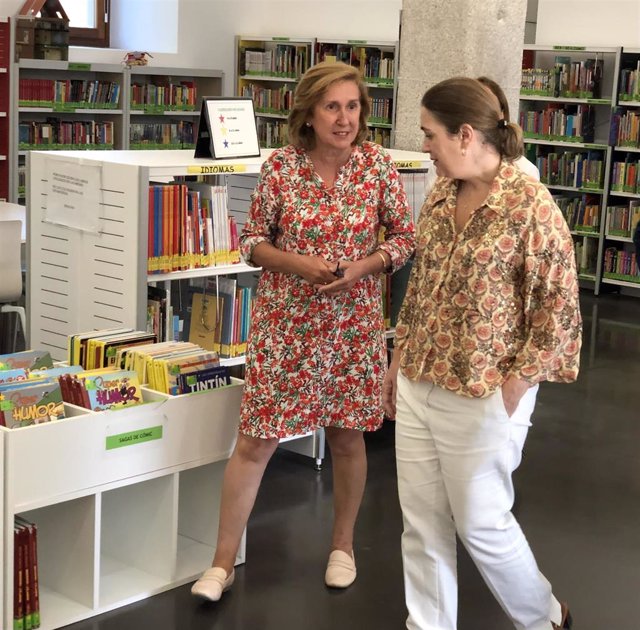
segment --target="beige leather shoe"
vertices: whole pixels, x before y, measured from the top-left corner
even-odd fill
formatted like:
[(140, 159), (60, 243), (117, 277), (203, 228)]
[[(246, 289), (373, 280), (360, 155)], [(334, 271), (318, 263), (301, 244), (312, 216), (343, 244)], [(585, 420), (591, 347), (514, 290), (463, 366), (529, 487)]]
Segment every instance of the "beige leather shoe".
[(346, 588), (350, 586), (356, 578), (357, 572), (353, 553), (350, 555), (340, 550), (335, 550), (330, 554), (325, 576), (325, 582), (327, 586), (335, 588)]
[(209, 601), (218, 601), (221, 597), (223, 592), (227, 591), (233, 584), (235, 576), (234, 569), (228, 576), (225, 570), (219, 567), (214, 567), (206, 570), (203, 574), (194, 584), (190, 590), (193, 595)]

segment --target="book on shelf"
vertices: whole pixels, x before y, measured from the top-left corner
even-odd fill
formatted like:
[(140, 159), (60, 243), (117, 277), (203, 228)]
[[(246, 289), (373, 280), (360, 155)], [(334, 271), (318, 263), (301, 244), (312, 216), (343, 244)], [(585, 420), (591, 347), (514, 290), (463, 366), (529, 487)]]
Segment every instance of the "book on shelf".
[(41, 380), (24, 383), (20, 383), (15, 386), (6, 386), (0, 392), (0, 425), (11, 429), (23, 427), (61, 419), (65, 417), (63, 401), (59, 383), (52, 379), (41, 379)]
[(53, 367), (53, 362), (50, 353), (44, 350), (26, 350), (24, 351), (0, 355), (0, 371), (5, 370), (16, 369), (33, 370), (51, 368)]
[(14, 596), (13, 600), (14, 608), (13, 619), (14, 623), (13, 628), (23, 630), (34, 630), (40, 627), (40, 602), (38, 568), (37, 551), (37, 525), (17, 515), (14, 520)]
[(228, 367), (219, 365), (206, 369), (195, 371), (191, 373), (183, 373), (178, 376), (178, 388), (181, 393), (193, 393), (213, 389), (231, 384), (231, 380)]
[(80, 394), (80, 398), (75, 404), (94, 411), (103, 411), (133, 406), (143, 402), (139, 380), (136, 372), (128, 370), (109, 370), (94, 374), (89, 371), (69, 376), (69, 380), (73, 381), (72, 385)]

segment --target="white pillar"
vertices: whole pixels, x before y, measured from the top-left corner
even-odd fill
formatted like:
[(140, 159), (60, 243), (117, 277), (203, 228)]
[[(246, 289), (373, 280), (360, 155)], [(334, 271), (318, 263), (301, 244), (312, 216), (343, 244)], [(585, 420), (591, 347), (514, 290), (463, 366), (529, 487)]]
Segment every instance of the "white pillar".
[(509, 100), (512, 118), (517, 114), (521, 72), (521, 62), (528, 0), (403, 0), (401, 20), (400, 51), (395, 148), (420, 151), (421, 137), (419, 126), (420, 100), (427, 89), (442, 80), (454, 76), (488, 76), (498, 82), (504, 90)]

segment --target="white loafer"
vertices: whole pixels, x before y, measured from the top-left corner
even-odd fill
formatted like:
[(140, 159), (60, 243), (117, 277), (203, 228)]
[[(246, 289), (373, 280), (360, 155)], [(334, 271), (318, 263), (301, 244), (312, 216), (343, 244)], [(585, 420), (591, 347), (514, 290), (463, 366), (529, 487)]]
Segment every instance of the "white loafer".
[(194, 584), (190, 590), (193, 595), (208, 601), (216, 601), (220, 600), (222, 593), (228, 590), (233, 584), (235, 577), (235, 572), (232, 568), (231, 572), (228, 576), (225, 570), (219, 567), (213, 567), (206, 570), (203, 574)]
[(330, 587), (337, 588), (346, 588), (350, 586), (356, 578), (357, 572), (353, 553), (350, 555), (340, 550), (335, 550), (330, 554), (325, 576), (325, 584)]

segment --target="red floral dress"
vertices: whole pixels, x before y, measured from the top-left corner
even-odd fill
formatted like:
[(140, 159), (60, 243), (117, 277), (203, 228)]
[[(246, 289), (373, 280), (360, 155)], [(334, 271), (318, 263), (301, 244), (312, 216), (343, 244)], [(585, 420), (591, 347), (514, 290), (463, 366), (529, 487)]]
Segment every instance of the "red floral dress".
[[(246, 435), (263, 438), (280, 437), (301, 434), (320, 427), (330, 426), (362, 430), (376, 430), (382, 423), (381, 385), (386, 367), (386, 355), (380, 277), (366, 276), (356, 283), (350, 292), (335, 296), (321, 295), (300, 276), (264, 270), (259, 282), (248, 349), (240, 429)], [(290, 146), (276, 150), (264, 164), (253, 196), (248, 219), (241, 236), (241, 253), (250, 265), (253, 247), (266, 240), (283, 251), (319, 256), (331, 261), (363, 259), (379, 247), (390, 256), (393, 271), (405, 264), (414, 247), (414, 229), (406, 196), (397, 172), (388, 154), (378, 145), (367, 142), (353, 149), (349, 162), (342, 167), (332, 189), (328, 188), (316, 173), (305, 150)], [(378, 244), (378, 234), (381, 226), (385, 228), (385, 242)]]

